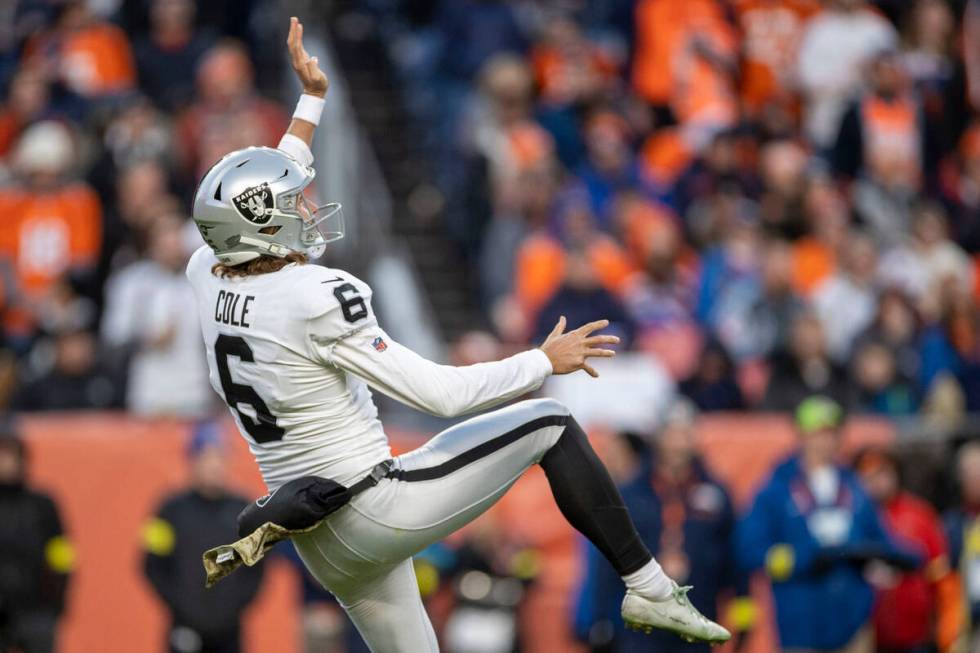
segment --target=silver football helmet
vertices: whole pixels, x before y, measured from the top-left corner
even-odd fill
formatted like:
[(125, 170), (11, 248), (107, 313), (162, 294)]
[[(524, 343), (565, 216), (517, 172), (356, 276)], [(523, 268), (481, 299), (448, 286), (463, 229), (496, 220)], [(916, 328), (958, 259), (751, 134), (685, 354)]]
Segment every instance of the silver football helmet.
[(302, 252), (315, 259), (322, 255), (326, 244), (341, 239), (344, 234), (342, 206), (337, 202), (317, 207), (309, 205), (303, 192), (315, 177), (315, 169), (302, 164), (283, 151), (267, 147), (250, 147), (227, 154), (206, 173), (197, 190), (194, 201), (193, 216), (203, 238), (223, 264), (236, 265), (256, 258), (264, 254), (282, 258), (291, 252)]

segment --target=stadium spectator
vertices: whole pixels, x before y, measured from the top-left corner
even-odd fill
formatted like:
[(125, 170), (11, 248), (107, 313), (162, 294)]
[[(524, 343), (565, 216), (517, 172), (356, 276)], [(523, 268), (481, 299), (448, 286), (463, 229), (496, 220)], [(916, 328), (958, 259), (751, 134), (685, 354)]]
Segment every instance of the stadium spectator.
[(643, 274), (632, 275), (624, 290), (623, 297), (630, 318), (635, 323), (637, 347), (660, 358), (679, 379), (691, 373), (692, 359), (696, 356), (701, 334), (693, 318), (693, 309), (696, 301), (698, 277), (698, 261), (695, 253), (685, 245), (679, 227), (672, 221), (658, 219), (643, 229), (642, 242), (632, 258), (645, 257), (645, 264), (642, 269)]
[[(695, 444), (694, 408), (687, 401), (679, 401), (671, 408), (663, 426), (651, 445), (637, 435), (621, 435), (623, 444), (632, 449), (632, 464), (623, 469), (625, 476), (620, 489), (641, 537), (664, 567), (665, 572), (682, 584), (693, 584), (692, 601), (706, 607), (714, 620), (719, 601), (726, 598), (730, 624), (741, 633), (753, 626), (754, 604), (745, 595), (748, 581), (737, 569), (734, 557), (735, 514), (727, 489), (713, 475), (699, 458)], [(646, 635), (625, 630), (618, 609), (624, 595), (614, 572), (591, 545), (586, 545), (585, 575), (579, 592), (574, 623), (577, 635), (593, 649), (621, 653), (648, 651), (707, 651), (709, 646), (687, 644), (677, 638), (657, 633)]]
[(253, 67), (244, 46), (234, 41), (224, 41), (216, 45), (205, 53), (197, 70), (197, 94), (194, 102), (178, 115), (175, 131), (181, 172), (188, 179), (198, 179), (211, 164), (229, 151), (248, 145), (260, 144), (274, 146), (286, 129), (286, 116), (279, 105), (260, 96), (255, 90)]
[[(700, 285), (695, 313), (698, 320), (712, 330), (717, 330), (725, 317), (721, 312), (727, 301), (726, 295), (730, 292), (738, 293), (742, 284), (755, 282), (759, 273), (761, 261), (761, 241), (758, 224), (737, 213), (733, 215), (724, 215), (721, 219), (729, 223), (718, 225), (722, 242), (705, 250), (701, 259)], [(715, 216), (720, 216), (725, 211), (718, 211)]]
[(747, 276), (728, 290), (723, 296), (718, 310), (719, 316), (716, 332), (720, 341), (737, 361), (769, 357), (774, 352), (784, 350), (789, 343), (791, 326), (795, 320), (805, 309), (805, 305), (792, 289), (792, 251), (787, 241), (771, 240), (764, 247), (759, 275)]
[(884, 49), (894, 47), (898, 38), (895, 28), (865, 0), (829, 0), (825, 9), (811, 20), (804, 30), (798, 56), (797, 73), (805, 102), (805, 134), (818, 149), (830, 148), (833, 144), (846, 106), (860, 87), (865, 65), (872, 56)]
[(857, 99), (845, 112), (831, 157), (835, 170), (847, 179), (854, 179), (853, 196), (856, 211), (868, 225), (877, 241), (893, 245), (908, 229), (913, 199), (935, 171), (934, 149), (919, 99), (909, 85), (907, 75), (902, 67), (898, 52), (887, 50), (877, 54), (870, 63), (869, 90)]
[(820, 10), (820, 2), (813, 0), (735, 0), (734, 7), (741, 36), (742, 58), (740, 76), (740, 92), (743, 109), (750, 118), (758, 116), (761, 112), (774, 110), (791, 111), (795, 109), (793, 100), (796, 83), (795, 63), (802, 35), (808, 20)]
[(48, 369), (23, 380), (13, 400), (13, 409), (26, 412), (43, 411), (59, 411), (100, 409), (104, 410), (121, 408), (123, 404), (123, 378), (100, 354), (95, 334), (83, 325), (65, 326), (49, 340), (53, 361)]
[(890, 251), (881, 259), (879, 275), (883, 283), (901, 288), (911, 296), (926, 314), (935, 314), (934, 299), (942, 294), (943, 285), (952, 284), (960, 292), (972, 294), (974, 287), (974, 273), (972, 263), (964, 251), (948, 237), (946, 215), (941, 205), (930, 202), (923, 202), (915, 209), (910, 232), (906, 242)]
[(75, 567), (75, 550), (63, 528), (56, 503), (51, 497), (30, 487), (26, 478), (26, 446), (7, 423), (0, 435), (0, 518), (0, 650), (27, 653), (51, 653), (55, 651), (60, 618), (65, 608), (66, 590)]
[(213, 44), (214, 38), (210, 30), (195, 28), (196, 3), (190, 0), (151, 0), (149, 13), (150, 21), (149, 34), (135, 41), (134, 48), (140, 87), (158, 106), (170, 111), (179, 109), (191, 100), (194, 92), (193, 77), (187, 73), (196, 69), (204, 54)]
[(956, 455), (956, 478), (959, 491), (958, 504), (943, 515), (949, 547), (951, 566), (960, 572), (969, 612), (971, 651), (980, 641), (980, 632), (977, 627), (980, 622), (980, 531), (980, 512), (980, 442), (972, 441), (963, 444)]
[(226, 488), (227, 452), (218, 425), (201, 422), (193, 431), (187, 449), (190, 468), (190, 483), (188, 488), (165, 498), (153, 516), (143, 525), (142, 538), (145, 552), (144, 569), (147, 579), (169, 613), (170, 623), (166, 633), (165, 648), (173, 653), (237, 653), (241, 648), (241, 621), (243, 612), (255, 597), (263, 575), (263, 565), (245, 568), (214, 588), (206, 589), (202, 579), (201, 556), (203, 551), (221, 544), (237, 531), (237, 515), (249, 502)]
[(980, 341), (978, 337), (978, 308), (972, 297), (961, 292), (945, 292), (939, 300), (940, 308), (938, 319), (925, 328), (920, 343), (921, 366), (920, 373), (920, 384), (927, 397), (945, 384), (953, 384), (957, 393), (962, 397), (959, 411), (980, 409), (980, 398), (977, 394), (980, 371)]
[(851, 104), (844, 114), (836, 139), (832, 160), (836, 172), (852, 179), (861, 176), (888, 190), (898, 189), (910, 192), (919, 188), (926, 163), (924, 124), (920, 103), (911, 86), (898, 50), (886, 49), (874, 54), (868, 65), (869, 71), (866, 91)]
[(714, 411), (734, 411), (743, 410), (747, 404), (735, 375), (735, 367), (725, 348), (715, 341), (710, 341), (705, 344), (698, 361), (697, 368), (689, 377), (680, 384), (680, 392), (694, 403), (699, 410), (707, 412)]
[(837, 271), (816, 288), (813, 297), (813, 306), (826, 334), (828, 354), (839, 364), (848, 360), (855, 338), (869, 326), (873, 319), (877, 300), (876, 274), (877, 270), (877, 249), (875, 244), (867, 235), (855, 231), (850, 234), (845, 245)]
[(479, 241), (490, 212), (505, 212), (513, 208), (522, 194), (521, 177), (526, 174), (533, 176), (552, 167), (555, 151), (555, 138), (533, 118), (533, 79), (531, 70), (524, 60), (514, 55), (504, 53), (491, 58), (481, 71), (478, 90), (460, 117), (460, 129), (451, 135), (455, 147), (450, 167), (441, 174), (449, 189), (450, 203), (458, 209), (446, 226), (451, 237), (463, 245), (467, 254)]
[(879, 572), (876, 583), (878, 590), (873, 619), (876, 645), (879, 651), (894, 653), (916, 653), (928, 650), (934, 643), (941, 652), (964, 650), (966, 631), (966, 613), (959, 576), (951, 569), (947, 539), (939, 515), (927, 502), (904, 488), (900, 462), (889, 450), (878, 447), (867, 447), (856, 454), (853, 465), (869, 495), (882, 508), (885, 524), (891, 535), (909, 549), (917, 551), (926, 563), (922, 569), (899, 575)]
[(206, 362), (199, 344), (200, 330), (197, 312), (184, 310), (194, 297), (183, 271), (190, 254), (184, 239), (184, 219), (174, 215), (165, 215), (157, 219), (148, 229), (147, 258), (126, 266), (109, 278), (106, 285), (106, 306), (102, 324), (102, 338), (110, 346), (128, 350), (129, 364), (126, 399), (127, 409), (139, 415), (167, 415), (197, 418), (205, 418), (213, 407)]
[(757, 188), (758, 182), (755, 178), (755, 170), (747, 171), (740, 169), (736, 134), (731, 131), (724, 131), (715, 135), (705, 149), (702, 155), (682, 167), (682, 174), (672, 186), (671, 196), (674, 206), (688, 224), (688, 229), (693, 232), (698, 246), (711, 241), (706, 238), (698, 238), (706, 230), (694, 224), (693, 214), (698, 204), (722, 191), (731, 193), (752, 194)]
[(697, 151), (707, 146), (715, 134), (736, 125), (737, 117), (737, 104), (733, 80), (737, 52), (734, 31), (725, 18), (721, 5), (713, 0), (641, 0), (636, 6), (636, 37), (632, 70), (632, 83), (635, 91), (661, 114), (670, 115), (680, 123), (685, 140)]
[(100, 270), (105, 271), (125, 265), (139, 258), (144, 248), (146, 234), (159, 212), (171, 210), (167, 175), (167, 171), (159, 162), (147, 160), (133, 163), (119, 170), (116, 176), (111, 203), (105, 217), (105, 245)]
[(890, 287), (881, 294), (875, 318), (870, 327), (858, 338), (857, 347), (869, 340), (877, 342), (888, 348), (894, 356), (898, 375), (914, 381), (917, 389), (920, 361), (918, 346), (920, 334), (920, 318), (907, 295), (900, 290)]
[(786, 350), (775, 352), (772, 361), (772, 368), (761, 407), (771, 410), (790, 411), (808, 396), (819, 393), (825, 395), (846, 406), (850, 404), (852, 393), (846, 371), (828, 356), (823, 328), (819, 319), (809, 311), (797, 316), (791, 327), (789, 343)]
[(543, 342), (561, 316), (565, 316), (572, 329), (598, 319), (608, 319), (611, 325), (604, 331), (621, 337), (622, 347), (628, 349), (632, 344), (634, 333), (634, 326), (619, 300), (601, 285), (587, 253), (580, 250), (573, 250), (568, 252), (565, 258), (565, 276), (559, 288), (538, 314), (533, 340)]
[(564, 279), (569, 250), (579, 250), (586, 257), (601, 285), (614, 294), (623, 291), (634, 271), (634, 266), (624, 250), (615, 239), (599, 231), (587, 199), (578, 194), (568, 194), (563, 199), (557, 213), (552, 229), (539, 231), (526, 239), (517, 252), (515, 279), (515, 295), (521, 306), (531, 315), (535, 315), (554, 294)]
[(852, 365), (852, 375), (855, 396), (853, 409), (857, 412), (864, 412), (898, 417), (914, 414), (918, 407), (919, 399), (914, 379), (900, 373), (895, 354), (885, 343), (869, 338), (861, 342), (855, 349)]
[[(902, 63), (922, 101), (922, 106), (928, 123), (935, 126), (941, 124), (955, 113), (965, 113), (964, 109), (951, 100), (949, 95), (954, 82), (956, 64), (954, 51), (956, 19), (951, 5), (943, 0), (917, 0), (905, 22), (905, 40)], [(951, 129), (942, 133), (943, 138), (953, 132), (954, 125), (950, 125)]]
[(59, 78), (71, 91), (84, 98), (94, 100), (120, 95), (134, 88), (136, 84), (136, 72), (131, 49), (126, 33), (116, 25), (101, 20), (94, 15), (85, 0), (66, 0), (57, 6), (57, 16), (51, 30), (40, 35), (37, 42), (28, 44), (29, 56), (39, 56), (54, 68)]
[(759, 164), (762, 188), (760, 200), (760, 217), (765, 231), (772, 235), (791, 240), (799, 238), (808, 231), (803, 208), (807, 182), (809, 158), (808, 152), (799, 143), (789, 139), (775, 139), (762, 146), (759, 152)]
[(577, 22), (571, 17), (560, 13), (549, 19), (543, 29), (542, 39), (531, 49), (530, 58), (540, 96), (538, 101), (555, 109), (567, 108), (584, 104), (597, 100), (615, 83), (617, 71), (616, 64), (607, 53), (588, 40)]
[(784, 651), (837, 651), (849, 653), (871, 653), (875, 650), (872, 630), (868, 624), (873, 608), (873, 589), (861, 572), (866, 563), (877, 560), (913, 568), (919, 561), (915, 555), (898, 548), (884, 528), (872, 499), (864, 492), (855, 474), (837, 462), (844, 416), (843, 407), (829, 398), (817, 396), (803, 400), (796, 411), (799, 451), (778, 465), (753, 501), (750, 511), (740, 522), (737, 533), (737, 552), (744, 570), (763, 570), (771, 580), (780, 644)]
[(164, 114), (156, 110), (145, 96), (134, 95), (120, 102), (118, 110), (107, 125), (103, 134), (101, 155), (93, 164), (88, 177), (102, 197), (112, 198), (116, 191), (114, 182), (130, 168), (144, 162), (155, 162), (168, 168), (173, 165), (174, 153), (171, 130)]
[(7, 325), (22, 337), (29, 337), (52, 287), (67, 274), (91, 282), (100, 251), (102, 238), (101, 203), (88, 184), (71, 180), (77, 161), (72, 132), (62, 123), (44, 121), (33, 125), (23, 133), (12, 156), (19, 183), (17, 187), (9, 187), (0, 192), (0, 208), (7, 226), (0, 238), (0, 254), (12, 262), (27, 311), (17, 325)]
[(577, 170), (577, 176), (588, 193), (593, 209), (605, 231), (611, 230), (617, 196), (621, 193), (630, 193), (643, 187), (638, 165), (630, 147), (628, 123), (613, 111), (599, 111), (592, 115), (584, 127), (583, 132), (587, 156)]

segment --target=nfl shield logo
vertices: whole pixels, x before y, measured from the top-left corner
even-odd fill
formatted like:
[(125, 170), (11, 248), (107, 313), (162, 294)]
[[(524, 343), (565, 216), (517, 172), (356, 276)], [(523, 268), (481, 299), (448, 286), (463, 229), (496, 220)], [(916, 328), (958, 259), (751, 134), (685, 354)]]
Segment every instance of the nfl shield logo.
[(382, 352), (386, 351), (387, 347), (386, 343), (382, 337), (377, 337), (373, 340), (372, 345), (378, 352)]

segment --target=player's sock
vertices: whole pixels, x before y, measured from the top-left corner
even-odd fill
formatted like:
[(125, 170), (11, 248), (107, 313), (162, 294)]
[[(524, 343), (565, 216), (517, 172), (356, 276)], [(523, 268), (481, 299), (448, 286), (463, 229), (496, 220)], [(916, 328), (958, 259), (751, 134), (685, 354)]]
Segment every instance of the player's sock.
[(644, 571), (654, 559), (640, 538), (619, 492), (608, 472), (590, 445), (584, 432), (574, 419), (569, 417), (564, 431), (554, 446), (545, 454), (540, 463), (545, 472), (558, 507), (569, 523), (591, 541), (609, 561), (620, 576), (625, 578), (640, 574), (636, 579), (646, 587), (651, 583), (651, 576)]
[(664, 573), (660, 565), (655, 559), (651, 559), (648, 563), (635, 572), (621, 577), (627, 588), (632, 590), (644, 597), (655, 600), (662, 600), (668, 598), (673, 590), (674, 584), (670, 578)]

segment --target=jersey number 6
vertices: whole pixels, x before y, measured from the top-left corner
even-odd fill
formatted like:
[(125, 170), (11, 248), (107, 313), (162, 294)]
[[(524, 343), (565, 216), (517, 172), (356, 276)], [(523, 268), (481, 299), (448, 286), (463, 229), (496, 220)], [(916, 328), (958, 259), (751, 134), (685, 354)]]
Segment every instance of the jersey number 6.
[[(232, 379), (228, 363), (228, 357), (235, 356), (242, 362), (254, 362), (254, 353), (242, 337), (220, 334), (215, 342), (214, 349), (222, 388), (226, 402), (238, 415), (242, 425), (253, 439), (258, 443), (265, 443), (282, 440), (286, 431), (279, 426), (276, 417), (272, 415), (267, 405), (252, 386), (235, 383)], [(255, 414), (254, 418), (240, 408), (242, 404), (250, 405)]]
[(348, 322), (352, 323), (367, 317), (368, 310), (362, 297), (358, 295), (356, 287), (350, 283), (344, 283), (334, 288), (333, 293), (340, 305), (344, 317)]

